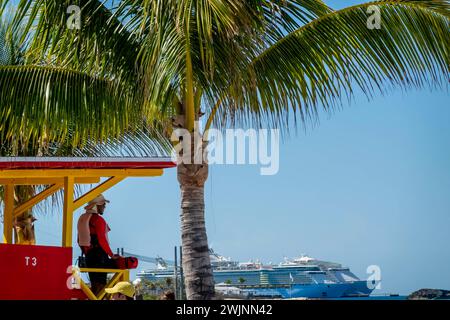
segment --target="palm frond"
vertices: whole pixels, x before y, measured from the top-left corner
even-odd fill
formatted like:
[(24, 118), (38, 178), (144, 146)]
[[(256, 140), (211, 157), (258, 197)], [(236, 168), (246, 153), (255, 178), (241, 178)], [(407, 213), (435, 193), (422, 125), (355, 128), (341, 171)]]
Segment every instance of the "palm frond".
[(10, 17), (5, 15), (4, 17), (0, 11), (0, 65), (19, 65), (23, 63), (24, 59), (24, 48), (20, 44), (19, 39), (24, 32), (23, 28), (16, 28), (15, 32), (11, 32), (8, 27), (11, 24)]
[(31, 66), (0, 66), (0, 116), (2, 120), (0, 124), (0, 141), (7, 141), (14, 137), (22, 145), (37, 144), (44, 135), (49, 141), (62, 142), (69, 136), (69, 131), (74, 133), (70, 136), (73, 146), (82, 146), (86, 140), (101, 140), (111, 137), (117, 137), (133, 124), (142, 121), (140, 108), (142, 104), (136, 98), (133, 88), (128, 88), (107, 79), (95, 78), (80, 72), (49, 67)]
[[(21, 0), (18, 4), (12, 28), (23, 25), (27, 35), (21, 40), (27, 44), (27, 64), (38, 64), (72, 69), (98, 77), (107, 77), (121, 80), (135, 84), (137, 79), (136, 59), (139, 51), (139, 39), (132, 34), (110, 8), (106, 7), (105, 1), (97, 0), (62, 0), (58, 1), (50, 0)], [(81, 9), (80, 20), (80, 29), (74, 28), (69, 28), (67, 24), (70, 16), (67, 12), (68, 7), (76, 5)]]
[(129, 16), (136, 26), (140, 25), (141, 29), (140, 33), (144, 39), (139, 56), (139, 62), (144, 78), (146, 98), (153, 104), (161, 105), (162, 110), (170, 110), (169, 114), (174, 114), (173, 105), (174, 95), (178, 94), (179, 100), (183, 102), (187, 49), (192, 61), (195, 86), (201, 89), (209, 102), (217, 100), (216, 92), (227, 85), (233, 76), (240, 73), (250, 61), (283, 35), (316, 17), (328, 13), (330, 9), (320, 0), (257, 0), (253, 1), (235, 0), (148, 0), (142, 1), (124, 0), (119, 7), (126, 7), (129, 12), (133, 12), (134, 16)]
[(321, 0), (268, 0), (264, 1), (253, 1), (263, 13), (264, 19), (266, 26), (265, 34), (269, 44), (273, 44), (288, 34), (294, 31), (315, 19), (331, 12), (331, 9)]
[[(300, 115), (302, 120), (317, 116), (319, 106), (326, 110), (331, 110), (351, 98), (357, 87), (370, 99), (375, 92), (385, 92), (392, 88), (428, 88), (447, 86), (449, 81), (449, 2), (441, 0), (415, 1), (401, 0), (389, 1), (374, 1), (333, 12), (318, 18), (280, 40), (252, 61), (248, 66), (247, 71), (233, 80), (229, 88), (221, 94), (225, 97), (215, 122), (218, 127), (224, 123), (268, 124), (274, 127), (288, 127), (291, 112)], [(368, 29), (367, 24), (368, 17), (367, 8), (372, 5), (378, 6), (381, 13), (381, 29)]]

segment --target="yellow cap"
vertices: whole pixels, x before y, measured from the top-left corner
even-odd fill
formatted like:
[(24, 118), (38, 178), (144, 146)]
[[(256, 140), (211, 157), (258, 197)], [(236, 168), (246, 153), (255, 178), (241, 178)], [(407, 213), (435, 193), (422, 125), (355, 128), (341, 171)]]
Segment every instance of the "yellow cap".
[(105, 289), (105, 292), (111, 294), (120, 293), (127, 296), (131, 298), (134, 297), (135, 292), (135, 288), (134, 287), (131, 283), (127, 282), (118, 282), (114, 287)]

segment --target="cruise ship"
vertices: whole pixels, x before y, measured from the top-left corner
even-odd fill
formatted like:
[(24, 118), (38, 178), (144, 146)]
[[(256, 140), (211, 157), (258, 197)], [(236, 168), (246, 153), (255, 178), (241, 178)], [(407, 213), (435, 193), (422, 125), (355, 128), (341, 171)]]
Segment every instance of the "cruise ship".
[[(284, 299), (299, 298), (330, 298), (353, 297), (368, 297), (378, 283), (361, 280), (347, 268), (337, 263), (315, 259), (305, 255), (292, 259), (286, 259), (278, 264), (264, 264), (258, 261), (238, 262), (220, 255), (210, 249), (210, 256), (216, 288), (224, 292), (228, 291), (237, 292), (241, 295), (249, 298), (253, 297), (278, 298)], [(156, 281), (174, 277), (174, 267), (168, 265), (161, 260), (155, 269), (141, 271), (137, 274), (138, 278)]]

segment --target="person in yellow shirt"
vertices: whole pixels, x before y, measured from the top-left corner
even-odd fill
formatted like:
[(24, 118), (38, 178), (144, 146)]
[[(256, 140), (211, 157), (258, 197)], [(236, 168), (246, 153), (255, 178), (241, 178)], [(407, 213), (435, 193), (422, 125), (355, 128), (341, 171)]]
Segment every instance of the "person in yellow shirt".
[(105, 292), (112, 295), (110, 299), (111, 300), (134, 300), (135, 292), (135, 287), (130, 282), (122, 281), (123, 282), (118, 282), (114, 287), (105, 289)]

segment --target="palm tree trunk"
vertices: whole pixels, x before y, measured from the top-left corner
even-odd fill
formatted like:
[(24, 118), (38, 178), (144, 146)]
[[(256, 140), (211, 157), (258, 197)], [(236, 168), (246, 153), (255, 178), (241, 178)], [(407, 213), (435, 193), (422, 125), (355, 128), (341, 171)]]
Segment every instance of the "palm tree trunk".
[(209, 300), (214, 298), (214, 283), (209, 254), (204, 214), (205, 207), (204, 200), (204, 184), (208, 175), (208, 164), (186, 164), (180, 163), (177, 168), (177, 173), (181, 191), (181, 230), (183, 253), (183, 269), (185, 280), (186, 295), (188, 300)]

